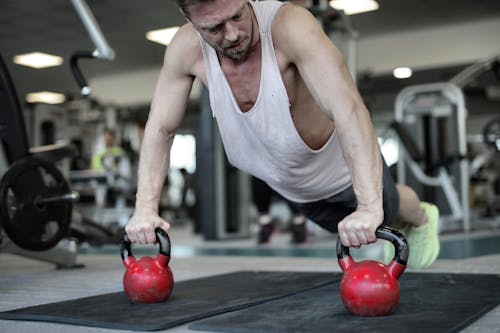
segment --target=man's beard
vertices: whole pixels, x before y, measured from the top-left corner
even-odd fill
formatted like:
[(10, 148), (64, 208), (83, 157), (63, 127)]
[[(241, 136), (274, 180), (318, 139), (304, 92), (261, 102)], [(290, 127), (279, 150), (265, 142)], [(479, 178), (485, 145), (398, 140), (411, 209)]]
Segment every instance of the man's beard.
[[(224, 56), (232, 60), (237, 61), (241, 61), (245, 60), (248, 56), (252, 41), (250, 38), (250, 41), (242, 48), (238, 47), (237, 49), (231, 49), (231, 45), (227, 46), (224, 46), (219, 49), (219, 52)], [(237, 43), (235, 44), (239, 46), (238, 44), (244, 41), (240, 41), (241, 42)]]
[[(221, 55), (234, 61), (244, 61), (248, 56), (253, 42), (254, 30), (254, 22), (252, 17), (251, 24), (251, 29), (250, 33), (249, 38), (244, 38), (243, 40), (239, 40), (236, 44), (224, 45), (221, 47), (214, 47)], [(246, 41), (249, 39), (248, 43), (241, 49), (234, 50), (230, 50), (231, 46), (234, 46)]]

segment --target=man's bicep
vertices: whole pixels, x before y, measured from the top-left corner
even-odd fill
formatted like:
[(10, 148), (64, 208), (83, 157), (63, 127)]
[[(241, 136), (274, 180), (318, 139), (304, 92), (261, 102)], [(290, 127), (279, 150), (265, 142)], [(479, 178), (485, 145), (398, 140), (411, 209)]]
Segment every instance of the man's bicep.
[(154, 127), (158, 130), (169, 135), (173, 135), (182, 121), (187, 105), (194, 79), (193, 70), (201, 52), (197, 38), (193, 28), (187, 24), (180, 28), (165, 51), (163, 66), (160, 72), (155, 88), (150, 112), (148, 120), (148, 126)]
[(155, 126), (159, 126), (170, 134), (174, 133), (180, 125), (186, 109), (194, 78), (189, 74), (179, 70), (179, 64), (166, 61), (161, 71), (156, 84), (148, 122), (152, 122)]

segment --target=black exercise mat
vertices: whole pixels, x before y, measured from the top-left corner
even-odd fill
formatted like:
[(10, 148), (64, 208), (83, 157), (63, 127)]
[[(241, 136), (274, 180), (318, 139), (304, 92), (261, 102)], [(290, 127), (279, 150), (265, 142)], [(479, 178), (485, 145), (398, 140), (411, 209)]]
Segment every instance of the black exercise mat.
[(495, 306), (500, 303), (500, 275), (446, 274), (420, 274), (407, 272), (400, 277), (401, 296), (397, 309), (393, 314), (385, 317), (361, 317), (350, 315), (344, 308), (339, 295), (339, 283), (332, 284), (230, 313), (220, 315), (191, 324), (189, 328), (198, 330), (237, 333), (258, 332), (274, 333), (315, 332), (313, 333), (361, 332), (427, 332), (456, 332), (469, 325)]
[(45, 321), (106, 328), (147, 331), (164, 329), (226, 312), (244, 308), (313, 288), (319, 287), (340, 281), (342, 275), (333, 273), (289, 272), (243, 271), (185, 281), (176, 282), (171, 297), (167, 302), (154, 304), (131, 304), (123, 292), (118, 292), (7, 311), (0, 313), (0, 319)]

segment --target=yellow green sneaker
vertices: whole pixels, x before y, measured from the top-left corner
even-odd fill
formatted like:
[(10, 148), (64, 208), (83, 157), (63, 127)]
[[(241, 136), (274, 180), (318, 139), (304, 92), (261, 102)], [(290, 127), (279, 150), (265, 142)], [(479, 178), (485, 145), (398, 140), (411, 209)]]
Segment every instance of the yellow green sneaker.
[[(426, 213), (427, 217), (428, 223), (418, 227), (406, 225), (398, 230), (405, 235), (408, 243), (409, 251), (408, 266), (412, 268), (421, 269), (428, 267), (437, 259), (440, 249), (440, 245), (438, 236), (439, 230), (438, 231), (439, 211), (435, 205), (425, 202), (421, 202), (421, 209)], [(384, 261), (387, 265), (394, 257), (394, 246), (389, 242), (385, 242), (384, 247)]]
[(409, 253), (408, 266), (412, 268), (421, 269), (428, 267), (435, 262), (439, 254), (440, 248), (438, 224), (439, 220), (439, 209), (432, 203), (422, 202), (420, 206), (427, 216), (427, 223), (417, 227), (410, 227), (406, 234), (409, 247)]

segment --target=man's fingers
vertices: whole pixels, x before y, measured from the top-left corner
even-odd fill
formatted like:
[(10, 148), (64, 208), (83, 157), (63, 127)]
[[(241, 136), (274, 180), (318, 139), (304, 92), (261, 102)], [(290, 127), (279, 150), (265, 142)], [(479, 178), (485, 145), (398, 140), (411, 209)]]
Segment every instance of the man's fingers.
[(346, 229), (346, 224), (342, 221), (338, 224), (337, 228), (338, 230), (338, 234), (342, 244), (346, 247), (350, 247), (351, 245)]
[(361, 243), (359, 239), (358, 236), (355, 232), (350, 232), (349, 234), (348, 232), (348, 236), (349, 242), (351, 247), (358, 247), (362, 244)]
[(152, 218), (145, 222), (140, 220), (133, 223), (127, 225), (125, 230), (128, 236), (130, 241), (133, 243), (144, 245), (145, 244), (151, 244), (156, 243), (156, 237), (155, 228), (159, 227), (166, 231), (168, 231), (170, 227), (170, 224), (160, 218)]
[(150, 243), (151, 244), (156, 242), (156, 234), (153, 230), (153, 232), (149, 232), (145, 233), (147, 241), (147, 243)]
[(375, 232), (369, 232), (365, 235), (367, 235), (367, 242), (368, 244), (373, 243), (377, 241), (377, 238)]
[(170, 228), (170, 224), (168, 222), (161, 220), (160, 223), (159, 227), (168, 232), (168, 231)]
[(343, 245), (347, 247), (352, 247), (359, 248), (361, 245), (366, 244), (374, 243), (377, 239), (375, 233), (364, 226), (360, 225), (353, 224), (348, 227), (347, 223), (341, 222), (338, 226), (338, 233)]
[(135, 238), (133, 242), (139, 244), (146, 244), (147, 242), (147, 238), (146, 234), (142, 232), (138, 232), (134, 238)]

